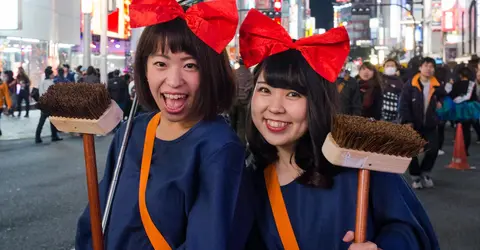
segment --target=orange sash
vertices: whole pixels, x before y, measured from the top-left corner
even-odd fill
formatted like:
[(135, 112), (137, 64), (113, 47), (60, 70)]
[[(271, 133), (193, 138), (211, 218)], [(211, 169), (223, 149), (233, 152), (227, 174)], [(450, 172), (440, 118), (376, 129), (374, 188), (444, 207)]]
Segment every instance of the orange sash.
[(275, 165), (270, 165), (265, 169), (264, 174), (269, 200), (277, 229), (283, 246), (285, 250), (300, 250), (292, 227), (290, 221), (288, 213), (284, 202), (277, 175)]
[(159, 113), (152, 118), (148, 124), (146, 132), (143, 153), (141, 168), (140, 173), (139, 196), (139, 209), (143, 226), (150, 241), (155, 250), (171, 250), (171, 248), (160, 232), (156, 227), (151, 218), (147, 208), (145, 196), (151, 163), (152, 156), (156, 134), (156, 130), (159, 123), (161, 119), (161, 114)]

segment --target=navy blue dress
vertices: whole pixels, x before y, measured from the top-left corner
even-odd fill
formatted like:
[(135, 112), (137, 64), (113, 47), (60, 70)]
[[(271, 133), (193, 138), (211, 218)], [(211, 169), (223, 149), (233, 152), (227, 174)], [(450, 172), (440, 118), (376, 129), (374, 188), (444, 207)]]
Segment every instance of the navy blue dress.
[[(215, 121), (201, 121), (178, 139), (171, 141), (163, 141), (156, 137), (146, 195), (147, 207), (154, 223), (172, 249), (208, 249), (212, 250), (243, 249), (249, 232), (253, 223), (253, 211), (248, 197), (252, 187), (251, 178), (247, 178), (244, 169), (244, 148), (235, 133), (227, 124), (220, 115)], [(120, 176), (105, 238), (105, 249), (110, 250), (130, 249), (135, 250), (153, 249), (147, 236), (140, 218), (138, 196), (140, 170), (146, 126), (154, 114), (146, 114), (135, 118), (125, 156), (122, 171)], [(109, 187), (126, 125), (122, 125), (111, 144), (104, 177), (99, 186), (101, 209), (104, 210)], [(76, 237), (76, 250), (92, 249), (89, 211), (88, 206), (79, 219)]]
[[(300, 184), (295, 181), (280, 187), (298, 244), (301, 250), (347, 250), (350, 244), (342, 240), (347, 231), (354, 231), (355, 225), (357, 185), (357, 171), (348, 169), (335, 177), (334, 187), (330, 189), (313, 188)], [(400, 175), (384, 173), (372, 172), (367, 236), (367, 240), (375, 243), (381, 248), (387, 250), (439, 250), (437, 239), (428, 217), (422, 206), (411, 189)], [(262, 170), (255, 173), (255, 190), (257, 195), (256, 210), (256, 228), (261, 237), (250, 236), (251, 249), (260, 249), (279, 250), (283, 248), (274, 220), (269, 202)]]

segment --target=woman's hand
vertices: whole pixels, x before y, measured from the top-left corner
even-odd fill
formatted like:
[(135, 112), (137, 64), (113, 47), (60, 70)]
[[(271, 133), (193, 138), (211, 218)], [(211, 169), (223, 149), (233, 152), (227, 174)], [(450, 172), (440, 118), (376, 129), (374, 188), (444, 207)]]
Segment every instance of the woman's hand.
[[(376, 244), (371, 242), (367, 242), (365, 243), (354, 243), (350, 245), (349, 250), (380, 250), (382, 249), (378, 248)], [(348, 231), (345, 236), (344, 235), (343, 241), (347, 243), (353, 242), (354, 238), (354, 232), (352, 231)]]

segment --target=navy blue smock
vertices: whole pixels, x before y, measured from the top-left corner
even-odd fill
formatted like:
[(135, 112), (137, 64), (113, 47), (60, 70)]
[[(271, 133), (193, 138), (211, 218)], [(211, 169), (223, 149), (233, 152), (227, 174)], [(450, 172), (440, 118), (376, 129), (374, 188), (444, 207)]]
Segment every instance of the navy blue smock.
[[(347, 231), (354, 231), (355, 225), (357, 190), (357, 170), (347, 169), (337, 175), (334, 179), (334, 185), (332, 189), (324, 189), (308, 187), (295, 181), (281, 187), (282, 193), (293, 229), (298, 243), (301, 250), (347, 250), (350, 244), (344, 243), (343, 238)], [(435, 250), (439, 249), (437, 238), (427, 215), (421, 204), (402, 176), (388, 173), (371, 172), (371, 182), (367, 240), (375, 243), (381, 248), (387, 250)], [(255, 174), (255, 190), (257, 195), (256, 208), (256, 229), (252, 234), (250, 242), (251, 249), (261, 249), (278, 250), (283, 248), (274, 220), (264, 180), (263, 171), (257, 170)], [(257, 231), (261, 236), (254, 235)]]
[[(178, 139), (171, 141), (164, 141), (157, 138), (155, 142), (146, 196), (148, 210), (153, 221), (173, 250), (174, 249), (222, 250), (229, 249), (244, 249), (246, 239), (253, 222), (253, 210), (248, 200), (251, 189), (251, 179), (245, 176), (244, 165), (244, 149), (237, 136), (220, 115), (213, 121), (201, 121)], [(135, 118), (113, 204), (107, 232), (105, 236), (106, 250), (116, 250), (127, 249), (136, 250), (153, 249), (143, 227), (139, 212), (138, 195), (140, 170), (145, 134), (147, 125), (154, 113)], [(104, 176), (99, 186), (101, 209), (104, 210), (109, 188), (126, 125), (122, 125), (111, 144)], [(92, 249), (89, 209), (87, 208), (79, 219), (76, 240), (76, 250)]]

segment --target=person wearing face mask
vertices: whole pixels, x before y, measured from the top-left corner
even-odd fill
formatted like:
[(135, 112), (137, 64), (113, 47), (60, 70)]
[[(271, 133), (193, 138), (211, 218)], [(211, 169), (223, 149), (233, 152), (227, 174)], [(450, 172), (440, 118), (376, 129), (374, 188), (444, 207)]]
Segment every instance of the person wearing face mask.
[(399, 99), (403, 86), (403, 81), (399, 78), (398, 74), (400, 66), (396, 60), (392, 59), (387, 59), (384, 64), (384, 74), (382, 78), (383, 82), (383, 94), (382, 117), (383, 120), (393, 122), (397, 121), (398, 117), (398, 113)]

